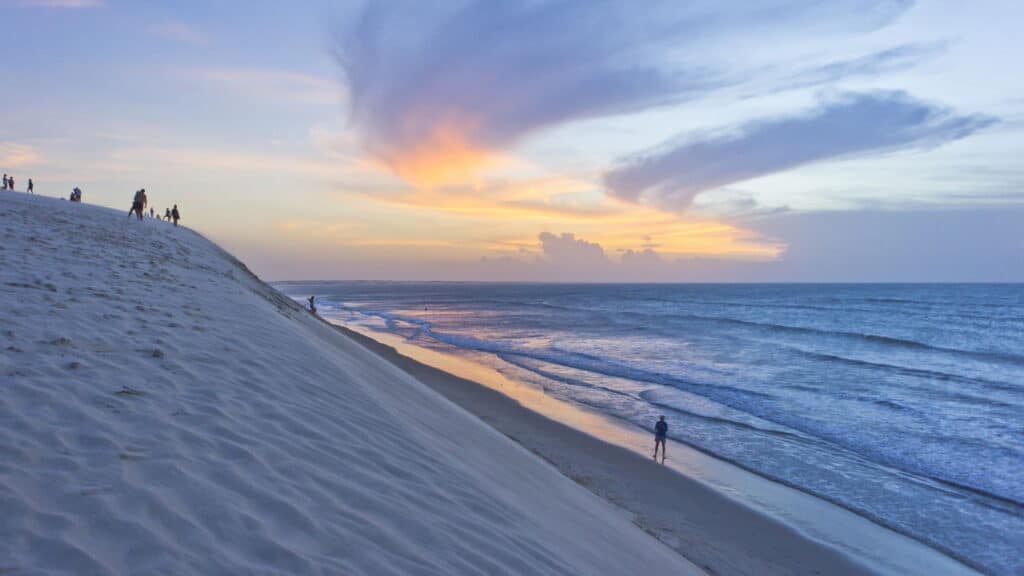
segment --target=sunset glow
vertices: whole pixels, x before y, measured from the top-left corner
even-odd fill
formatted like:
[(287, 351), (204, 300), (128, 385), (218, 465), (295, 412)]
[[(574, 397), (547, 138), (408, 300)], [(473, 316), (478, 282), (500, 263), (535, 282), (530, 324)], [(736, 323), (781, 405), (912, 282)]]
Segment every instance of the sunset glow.
[(473, 122), (469, 120), (445, 120), (434, 125), (424, 137), (410, 144), (409, 148), (394, 152), (383, 151), (379, 154), (385, 166), (394, 170), (396, 174), (413, 186), (421, 188), (431, 188), (448, 184), (457, 184), (465, 182), (484, 169), (494, 167), (499, 161), (497, 154), (474, 146), (468, 136), (473, 129)]
[[(739, 7), (692, 8), (666, 2), (641, 11), (622, 5), (595, 12), (578, 3), (509, 3), (499, 9), (370, 3), (282, 11), (269, 5), (184, 3), (175, 13), (148, 4), (101, 2), (6, 3), (0, 9), (4, 23), (53, 42), (4, 62), (6, 70), (33, 90), (9, 90), (1, 97), (6, 114), (0, 133), (0, 168), (23, 183), (33, 176), (37, 193), (63, 197), (76, 185), (90, 202), (126, 209), (132, 191), (145, 186), (158, 212), (177, 202), (193, 226), (252, 261), (256, 271), (271, 278), (494, 278), (496, 269), (510, 270), (508, 278), (544, 279), (561, 268), (584, 280), (683, 280), (726, 278), (817, 278), (822, 262), (836, 259), (882, 278), (920, 266), (922, 277), (940, 277), (949, 269), (947, 255), (966, 243), (1002, 262), (1015, 255), (1001, 228), (971, 224), (1019, 210), (1021, 174), (1018, 168), (1021, 75), (1002, 73), (986, 54), (1005, 52), (1009, 14), (918, 4), (885, 3), (866, 11), (841, 3), (806, 11), (794, 8), (766, 21)], [(876, 242), (896, 246), (926, 235), (919, 248), (935, 255), (876, 253), (863, 249), (866, 231)], [(941, 212), (965, 229), (952, 234), (933, 222)], [(992, 264), (993, 278), (1014, 266)], [(526, 263), (500, 269), (494, 262)]]

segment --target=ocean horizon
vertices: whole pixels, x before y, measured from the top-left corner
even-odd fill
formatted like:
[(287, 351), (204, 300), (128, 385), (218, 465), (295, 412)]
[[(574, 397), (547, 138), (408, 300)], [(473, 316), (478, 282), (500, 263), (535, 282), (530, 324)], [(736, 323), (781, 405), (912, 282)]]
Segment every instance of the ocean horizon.
[(368, 332), (388, 333), (416, 346), (461, 355), (543, 390), (547, 395), (594, 410), (646, 431), (660, 413), (669, 419), (671, 438), (772, 480), (822, 498), (991, 573), (1011, 573), (1020, 534), (1024, 533), (1024, 492), (1018, 478), (1024, 476), (1024, 340), (1024, 284), (870, 283), (630, 284), (344, 281), (277, 283), (278, 288), (295, 297), (316, 294), (319, 313), (327, 319)]

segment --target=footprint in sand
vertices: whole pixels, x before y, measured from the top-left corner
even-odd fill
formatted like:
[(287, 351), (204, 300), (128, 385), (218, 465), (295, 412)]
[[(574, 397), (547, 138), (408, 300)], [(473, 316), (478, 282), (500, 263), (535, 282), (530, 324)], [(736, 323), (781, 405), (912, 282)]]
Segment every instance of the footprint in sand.
[(127, 386), (123, 386), (121, 390), (114, 392), (115, 395), (125, 397), (143, 396), (147, 394), (144, 391), (136, 389), (131, 388)]

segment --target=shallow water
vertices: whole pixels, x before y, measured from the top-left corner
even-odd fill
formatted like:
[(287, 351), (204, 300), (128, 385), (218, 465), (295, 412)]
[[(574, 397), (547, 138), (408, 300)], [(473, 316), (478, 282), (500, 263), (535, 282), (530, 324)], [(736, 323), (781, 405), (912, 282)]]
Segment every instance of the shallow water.
[(452, 352), (473, 351), (516, 378), (542, 387), (550, 395), (587, 406), (645, 428), (661, 413), (668, 417), (672, 437), (758, 473), (829, 500), (928, 543), (991, 573), (1010, 574), (1024, 570), (1020, 551), (1024, 545), (1024, 397), (1024, 285), (607, 285), (348, 282), (285, 284), (278, 287), (294, 295), (318, 294), (320, 313), (345, 323), (400, 335), (412, 344)]

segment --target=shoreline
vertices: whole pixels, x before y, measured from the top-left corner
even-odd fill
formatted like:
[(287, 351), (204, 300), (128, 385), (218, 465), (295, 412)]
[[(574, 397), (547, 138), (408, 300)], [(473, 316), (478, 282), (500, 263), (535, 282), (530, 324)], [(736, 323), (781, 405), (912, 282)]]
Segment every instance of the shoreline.
[(402, 343), (400, 338), (378, 333), (367, 334), (324, 318), (326, 322), (557, 468), (561, 473), (634, 516), (634, 523), (712, 574), (814, 574), (978, 574), (974, 569), (923, 543), (879, 525), (858, 514), (801, 491), (767, 479), (681, 443), (671, 442), (668, 466), (655, 463), (639, 451), (651, 440), (645, 434), (615, 422), (610, 417), (575, 407), (466, 359)]

